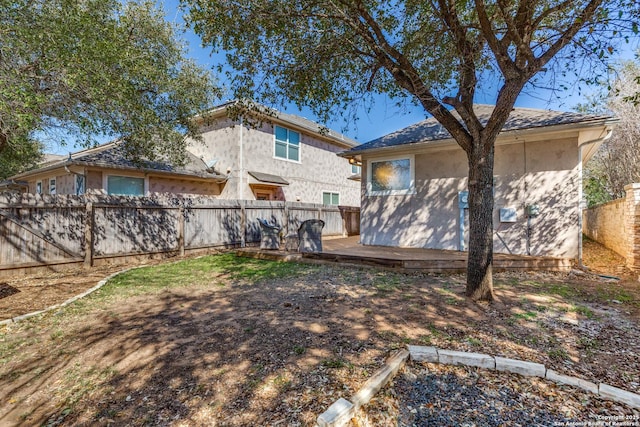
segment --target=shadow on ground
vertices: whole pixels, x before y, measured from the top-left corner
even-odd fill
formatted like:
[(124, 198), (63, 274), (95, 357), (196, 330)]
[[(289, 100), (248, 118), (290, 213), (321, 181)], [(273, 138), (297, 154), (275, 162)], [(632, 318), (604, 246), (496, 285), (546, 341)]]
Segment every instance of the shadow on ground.
[[(0, 358), (5, 366), (0, 369), (0, 425), (64, 425), (313, 425), (317, 416), (339, 397), (348, 397), (379, 368), (389, 354), (408, 343), (433, 345), (451, 349), (481, 351), (544, 363), (566, 372), (566, 361), (575, 359), (595, 375), (607, 375), (613, 384), (630, 380), (621, 373), (615, 374), (616, 363), (625, 372), (640, 372), (638, 361), (624, 355), (597, 370), (592, 360), (612, 345), (608, 340), (633, 340), (637, 346), (637, 333), (606, 322), (585, 333), (588, 312), (579, 313), (553, 307), (567, 305), (558, 295), (538, 296), (536, 285), (523, 283), (517, 276), (498, 276), (509, 279), (496, 287), (501, 301), (489, 307), (466, 301), (462, 276), (403, 275), (369, 270), (332, 267), (301, 266), (283, 277), (266, 274), (249, 282), (193, 273), (194, 284), (136, 296), (110, 299), (104, 304), (72, 306), (61, 312), (15, 326), (1, 334)], [(598, 341), (598, 347), (582, 348), (586, 336)], [(562, 322), (568, 316), (576, 321)]]

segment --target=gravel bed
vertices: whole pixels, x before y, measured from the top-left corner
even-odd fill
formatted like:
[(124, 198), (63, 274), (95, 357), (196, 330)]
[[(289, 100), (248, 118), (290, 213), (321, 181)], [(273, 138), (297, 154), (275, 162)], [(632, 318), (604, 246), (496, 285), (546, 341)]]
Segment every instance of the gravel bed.
[(396, 377), (390, 393), (397, 398), (397, 426), (554, 426), (577, 425), (602, 425), (603, 420), (620, 417), (629, 421), (631, 426), (640, 426), (639, 412), (625, 406), (601, 399), (596, 396), (571, 387), (560, 387), (541, 379), (488, 371), (474, 368), (426, 364), (405, 366), (404, 373)]

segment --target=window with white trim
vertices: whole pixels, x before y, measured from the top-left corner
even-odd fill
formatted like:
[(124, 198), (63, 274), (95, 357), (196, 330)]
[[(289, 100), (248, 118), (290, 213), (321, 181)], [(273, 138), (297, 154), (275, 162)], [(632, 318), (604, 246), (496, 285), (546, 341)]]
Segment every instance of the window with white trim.
[(56, 194), (56, 178), (51, 178), (49, 181), (49, 194), (54, 195)]
[(275, 157), (300, 162), (300, 133), (278, 126), (275, 126), (275, 142), (274, 153)]
[(353, 174), (360, 175), (361, 173), (361, 166), (355, 164), (351, 164), (351, 173)]
[(77, 195), (81, 195), (85, 193), (85, 176), (80, 174), (76, 174), (78, 175), (75, 175), (75, 194)]
[(107, 193), (113, 195), (121, 195), (144, 196), (144, 178), (111, 175), (107, 177)]
[(376, 160), (369, 160), (367, 178), (367, 195), (392, 195), (415, 194), (415, 177), (414, 156), (408, 156), (398, 157)]
[(323, 192), (322, 195), (323, 204), (326, 205), (339, 205), (339, 200), (340, 196), (339, 193), (329, 192)]
[(42, 194), (42, 189), (43, 189), (42, 185), (42, 181), (37, 181), (36, 184), (35, 189), (35, 193), (38, 194)]

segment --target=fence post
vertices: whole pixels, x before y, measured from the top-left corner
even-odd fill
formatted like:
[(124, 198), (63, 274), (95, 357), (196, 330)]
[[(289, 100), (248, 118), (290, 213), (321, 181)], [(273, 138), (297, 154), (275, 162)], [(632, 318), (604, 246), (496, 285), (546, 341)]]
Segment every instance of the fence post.
[(349, 213), (347, 208), (341, 207), (337, 207), (340, 211), (342, 220), (342, 236), (347, 238), (348, 234), (347, 222)]
[(240, 221), (241, 235), (241, 246), (242, 248), (246, 247), (246, 234), (247, 232), (246, 227), (247, 223), (246, 218), (246, 204), (244, 200), (240, 200), (239, 203), (240, 203), (241, 215)]
[(289, 210), (287, 202), (285, 200), (284, 205), (284, 211), (283, 216), (284, 214), (283, 229), (283, 235), (286, 236), (290, 233), (288, 232), (289, 228)]
[(185, 211), (184, 206), (180, 206), (178, 210), (178, 225), (177, 223), (178, 240), (179, 256), (184, 258), (185, 252)]
[(85, 254), (84, 263), (85, 267), (91, 267), (93, 263), (94, 237), (94, 207), (92, 202), (88, 202), (86, 205), (86, 215), (84, 235), (85, 241)]

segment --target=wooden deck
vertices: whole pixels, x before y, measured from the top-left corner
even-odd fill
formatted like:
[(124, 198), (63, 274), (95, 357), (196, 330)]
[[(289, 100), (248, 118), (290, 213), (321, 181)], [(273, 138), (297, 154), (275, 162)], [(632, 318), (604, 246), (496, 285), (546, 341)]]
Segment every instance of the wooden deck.
[[(267, 250), (261, 250), (257, 248), (244, 248), (237, 251), (237, 255), (265, 259), (288, 261), (299, 261), (374, 266), (393, 270), (440, 273), (466, 273), (467, 261), (467, 252), (428, 249), (406, 248), (400, 248), (380, 246), (364, 246), (359, 244), (359, 236), (346, 238), (323, 240), (323, 253), (301, 253)], [(503, 254), (494, 254), (493, 271), (569, 271), (572, 267), (571, 259)]]

